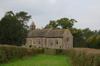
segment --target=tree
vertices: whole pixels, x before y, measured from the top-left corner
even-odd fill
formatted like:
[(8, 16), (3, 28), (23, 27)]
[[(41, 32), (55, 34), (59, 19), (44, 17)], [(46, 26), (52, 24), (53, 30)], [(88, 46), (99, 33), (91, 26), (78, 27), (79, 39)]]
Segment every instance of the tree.
[(55, 21), (50, 21), (49, 24), (47, 24), (44, 28), (44, 29), (48, 29), (52, 27), (54, 29), (59, 29), (58, 26), (57, 22)]
[(50, 28), (50, 25), (52, 25), (52, 28), (57, 29), (61, 29), (57, 27), (61, 26), (63, 30), (64, 29), (71, 28), (73, 27), (75, 22), (78, 22), (74, 19), (62, 18), (61, 19), (54, 21), (50, 21), (49, 24), (48, 23), (45, 27), (46, 30), (46, 28)]
[(29, 20), (30, 18), (31, 20), (31, 15), (27, 16), (28, 13), (23, 11), (22, 11), (18, 13), (16, 13), (16, 15), (17, 19), (21, 21), (22, 24), (26, 24)]
[(0, 44), (4, 44), (13, 45), (21, 46), (21, 45), (26, 43), (26, 39), (27, 35), (28, 32), (26, 28), (24, 28), (20, 21), (20, 19), (19, 21), (16, 17), (9, 14), (5, 16), (1, 19), (0, 24)]
[(50, 27), (50, 25), (48, 24), (43, 28), (45, 29), (49, 29)]
[(57, 28), (58, 26), (57, 22), (55, 21), (50, 21), (49, 24), (50, 26), (51, 24), (52, 28)]
[(93, 48), (100, 49), (100, 37), (94, 36), (90, 36), (87, 40), (86, 38), (87, 45), (89, 48)]
[(62, 29), (72, 28), (73, 27), (75, 22), (78, 22), (74, 19), (62, 18), (58, 20), (57, 21), (58, 25), (62, 27)]
[(18, 12), (15, 14), (14, 15), (13, 11), (9, 11), (7, 12), (6, 12), (5, 16), (11, 15), (12, 17), (16, 17), (16, 19), (20, 20), (21, 23), (23, 27), (24, 28), (28, 30), (29, 30), (29, 25), (28, 27), (27, 23), (29, 20), (30, 18), (31, 20), (31, 15), (28, 15), (28, 13), (23, 11)]
[(9, 11), (7, 12), (6, 12), (5, 16), (9, 15), (14, 16), (16, 15), (12, 12), (14, 11)]
[(83, 34), (81, 29), (71, 28), (70, 29), (70, 30), (73, 36), (73, 46), (76, 47), (86, 47), (86, 43), (84, 39), (82, 38)]
[(84, 40), (85, 39), (86, 39), (90, 37), (91, 36), (95, 35), (97, 33), (96, 29), (95, 31), (92, 31), (88, 28), (86, 28), (82, 30)]
[(27, 23), (29, 20), (30, 18), (31, 20), (31, 15), (28, 16), (28, 13), (23, 11), (18, 12), (15, 14), (14, 15), (13, 11), (9, 11), (7, 12), (6, 12), (5, 16), (9, 15), (14, 16), (19, 20), (20, 20), (20, 21), (23, 25)]

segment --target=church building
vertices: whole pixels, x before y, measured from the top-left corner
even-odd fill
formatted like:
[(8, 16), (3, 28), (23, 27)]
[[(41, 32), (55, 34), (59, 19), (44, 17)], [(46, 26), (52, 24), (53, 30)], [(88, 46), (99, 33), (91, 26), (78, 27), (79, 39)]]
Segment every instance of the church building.
[(28, 33), (28, 37), (26, 39), (26, 45), (25, 43), (24, 47), (41, 47), (46, 48), (44, 47), (49, 48), (62, 49), (66, 49), (73, 48), (73, 37), (69, 29), (63, 29), (53, 30), (52, 28), (48, 29), (41, 29), (37, 30), (35, 25), (33, 21), (30, 26), (30, 32)]

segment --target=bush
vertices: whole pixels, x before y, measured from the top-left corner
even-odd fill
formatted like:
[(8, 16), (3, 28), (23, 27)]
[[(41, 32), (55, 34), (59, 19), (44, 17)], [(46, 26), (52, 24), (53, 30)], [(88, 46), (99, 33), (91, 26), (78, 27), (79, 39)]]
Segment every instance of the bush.
[(41, 49), (27, 48), (14, 46), (2, 45), (0, 45), (0, 63), (5, 63), (11, 61), (13, 61), (17, 59), (23, 59), (23, 57), (29, 56), (33, 56), (39, 54), (40, 54), (42, 49)]
[(58, 55), (62, 54), (62, 49), (56, 49), (56, 54)]
[(62, 54), (69, 57), (71, 61), (71, 63), (75, 66), (100, 66), (100, 55), (98, 54), (88, 54), (83, 50), (84, 51), (79, 51), (71, 49), (69, 50), (63, 50), (63, 53)]

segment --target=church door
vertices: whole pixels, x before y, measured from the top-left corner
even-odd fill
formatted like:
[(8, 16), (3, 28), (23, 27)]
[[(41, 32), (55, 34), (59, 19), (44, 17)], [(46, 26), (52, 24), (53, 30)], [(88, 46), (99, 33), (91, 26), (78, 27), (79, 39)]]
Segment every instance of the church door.
[(52, 49), (53, 45), (51, 42), (51, 47)]

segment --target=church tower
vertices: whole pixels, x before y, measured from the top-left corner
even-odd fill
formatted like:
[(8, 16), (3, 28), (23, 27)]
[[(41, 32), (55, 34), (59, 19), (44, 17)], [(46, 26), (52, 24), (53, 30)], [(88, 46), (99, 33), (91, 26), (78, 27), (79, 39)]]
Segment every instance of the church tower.
[(36, 27), (33, 21), (30, 26), (30, 32), (34, 30), (35, 30)]

